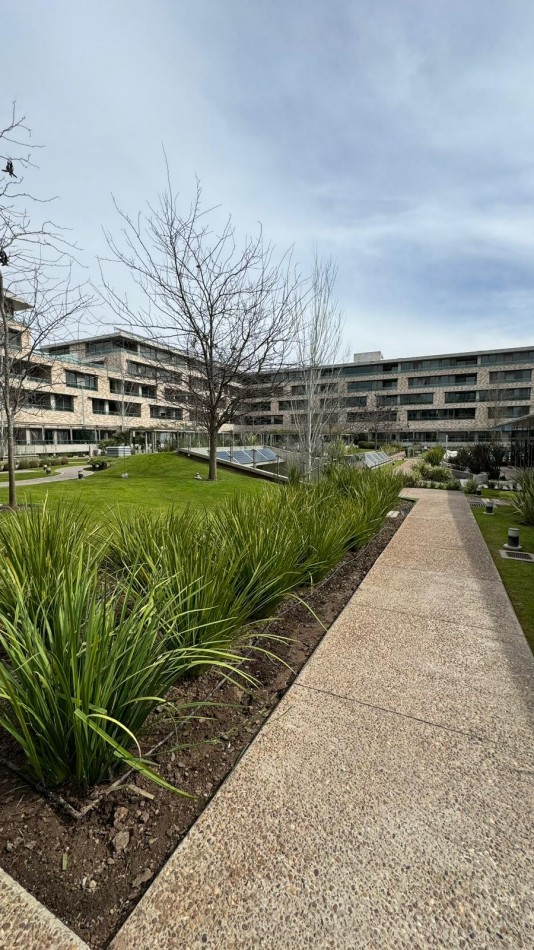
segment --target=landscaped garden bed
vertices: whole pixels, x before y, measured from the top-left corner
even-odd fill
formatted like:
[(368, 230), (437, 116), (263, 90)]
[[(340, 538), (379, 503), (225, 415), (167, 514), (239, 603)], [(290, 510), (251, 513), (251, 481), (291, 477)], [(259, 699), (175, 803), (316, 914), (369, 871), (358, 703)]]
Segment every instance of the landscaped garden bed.
[[(71, 778), (57, 783), (46, 781), (46, 791), (34, 777), (33, 789), (20, 775), (29, 769), (19, 743), (2, 732), (0, 754), (12, 767), (4, 767), (0, 781), (0, 860), (5, 869), (93, 947), (104, 947), (267, 718), (401, 522), (401, 518), (384, 522), (385, 509), (379, 520), (384, 525), (373, 538), (363, 523), (358, 527), (360, 541), (346, 544), (339, 557), (325, 571), (307, 554), (310, 578), (316, 585), (292, 585), (292, 594), (278, 586), (273, 602), (272, 576), (256, 605), (257, 618), (231, 650), (250, 679), (239, 677), (239, 664), (233, 660), (229, 670), (203, 663), (171, 687), (164, 702), (155, 703), (139, 735), (142, 755), (147, 757), (161, 782), (168, 782), (190, 798), (160, 786), (129, 760), (109, 778), (102, 779), (83, 793), (83, 784)], [(108, 577), (120, 578), (119, 562), (129, 544), (136, 546), (135, 531), (124, 537), (118, 529), (114, 546), (106, 547), (105, 562)], [(212, 622), (222, 644), (229, 628), (214, 613)], [(127, 574), (150, 562), (150, 543), (137, 564)], [(123, 608), (134, 591), (129, 585), (122, 590)], [(234, 509), (236, 541), (239, 530), (239, 504)], [(189, 594), (189, 611), (200, 611), (199, 601), (192, 602)], [(260, 533), (262, 526), (259, 511), (255, 529)], [(8, 598), (4, 598), (3, 615), (9, 612)], [(191, 522), (191, 531), (199, 530), (199, 523)], [(164, 561), (151, 565), (160, 572)], [(315, 525), (324, 534), (325, 522)], [(46, 602), (46, 586), (39, 592)], [(384, 482), (393, 476), (378, 476)]]

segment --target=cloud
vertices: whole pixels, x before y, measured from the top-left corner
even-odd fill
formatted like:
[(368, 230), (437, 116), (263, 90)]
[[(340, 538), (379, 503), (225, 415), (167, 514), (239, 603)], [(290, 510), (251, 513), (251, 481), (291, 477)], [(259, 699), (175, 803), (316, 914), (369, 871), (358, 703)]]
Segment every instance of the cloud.
[(188, 2), (121, 0), (84, 5), (57, 0), (51, 5), (31, 0), (12, 6), (3, 20), (4, 108), (16, 97), (38, 140), (47, 146), (34, 180), (41, 194), (61, 194), (54, 216), (70, 227), (84, 251), (89, 271), (95, 278), (94, 257), (104, 249), (100, 226), (116, 227), (110, 193), (132, 212), (154, 197), (164, 181), (160, 146), (164, 142), (177, 188), (188, 202), (198, 173), (208, 201), (232, 211), (239, 227), (252, 230), (260, 219), (267, 235), (283, 246), (293, 244), (304, 266), (309, 265), (314, 246), (339, 260), (339, 293), (346, 316), (346, 338), (352, 350), (381, 349), (389, 356), (534, 343), (534, 59), (534, 8), (519, 0), (341, 0), (272, 0), (268, 5), (242, 0)]

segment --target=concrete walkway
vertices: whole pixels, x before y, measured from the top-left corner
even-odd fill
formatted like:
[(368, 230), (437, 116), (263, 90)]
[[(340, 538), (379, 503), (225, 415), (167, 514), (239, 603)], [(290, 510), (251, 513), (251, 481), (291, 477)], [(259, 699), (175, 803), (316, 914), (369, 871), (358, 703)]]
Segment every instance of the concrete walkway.
[(412, 490), (406, 494), (420, 500), (272, 716), (111, 944), (114, 950), (173, 950), (191, 948), (294, 950), (416, 948), (530, 948), (534, 946), (534, 906), (532, 693), (534, 662), (465, 497), (460, 494)]
[[(36, 485), (41, 485), (49, 483), (54, 483), (72, 480), (78, 478), (78, 472), (83, 471), (85, 477), (95, 474), (91, 471), (85, 471), (86, 463), (78, 466), (70, 466), (67, 468), (58, 468), (58, 474), (49, 476), (17, 481), (17, 487), (24, 488)], [(9, 487), (6, 479), (5, 484), (0, 482), (0, 487)]]

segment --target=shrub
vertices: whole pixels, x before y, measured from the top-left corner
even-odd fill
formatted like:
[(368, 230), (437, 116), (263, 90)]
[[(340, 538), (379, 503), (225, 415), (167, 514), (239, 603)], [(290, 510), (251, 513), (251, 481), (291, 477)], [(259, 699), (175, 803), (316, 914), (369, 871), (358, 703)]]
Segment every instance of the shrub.
[(448, 482), (450, 479), (450, 472), (445, 468), (440, 465), (434, 466), (431, 465), (426, 462), (419, 462), (415, 469), (420, 473), (421, 478), (429, 481), (440, 482)]
[(214, 512), (171, 512), (159, 517), (141, 515), (127, 522), (119, 518), (113, 536), (104, 546), (99, 533), (72, 507), (26, 511), (0, 519), (0, 722), (22, 749), (32, 778), (50, 787), (72, 779), (84, 790), (125, 764), (162, 783), (140, 754), (137, 737), (147, 717), (179, 679), (214, 664), (231, 677), (238, 671), (241, 660), (232, 650), (248, 630), (248, 624), (268, 617), (286, 594), (299, 585), (317, 582), (349, 549), (366, 543), (378, 530), (401, 489), (404, 477), (393, 469), (370, 471), (335, 466), (329, 476), (313, 484), (300, 484), (266, 491), (260, 508), (255, 500), (236, 497)]
[(445, 453), (445, 449), (441, 446), (436, 446), (426, 450), (423, 454), (423, 458), (429, 465), (434, 466), (439, 466), (443, 460)]
[(473, 494), (477, 491), (478, 484), (475, 479), (471, 478), (466, 483), (464, 487), (464, 492), (467, 494)]
[(385, 452), (389, 455), (394, 455), (404, 451), (404, 446), (400, 443), (386, 443), (380, 446), (381, 451)]
[(420, 486), (420, 479), (412, 471), (408, 473), (403, 473), (404, 485), (406, 487), (410, 487), (414, 488)]
[(523, 523), (527, 525), (534, 526), (534, 468), (519, 470), (515, 472), (515, 481), (520, 485), (520, 491), (515, 494), (513, 504), (514, 511), (517, 513)]
[(489, 478), (498, 479), (501, 467), (505, 464), (508, 457), (508, 447), (502, 443), (474, 443), (470, 446), (464, 446), (459, 449), (455, 461), (456, 467), (467, 470), (473, 474), (487, 473)]
[(121, 595), (102, 596), (100, 580), (95, 569), (88, 572), (82, 556), (62, 580), (45, 614), (27, 604), (23, 585), (16, 588), (17, 605), (13, 619), (0, 618), (0, 640), (3, 656), (0, 666), (0, 723), (23, 750), (30, 776), (49, 788), (71, 778), (83, 790), (108, 777), (121, 763), (133, 768), (162, 785), (169, 787), (141, 756), (136, 736), (150, 713), (164, 698), (185, 667), (202, 662), (219, 662), (225, 667), (237, 663), (237, 658), (206, 650), (172, 649), (158, 609), (158, 588), (137, 604), (136, 611), (129, 610), (129, 598)]
[(19, 603), (19, 592), (22, 591), (30, 615), (43, 615), (54, 600), (58, 589), (76, 561), (82, 557), (89, 573), (100, 558), (102, 549), (96, 529), (90, 527), (86, 515), (72, 505), (59, 506), (53, 511), (45, 504), (42, 509), (32, 508), (0, 518), (0, 617), (7, 618), (12, 621)]
[(296, 485), (300, 483), (301, 479), (301, 473), (297, 465), (293, 464), (289, 464), (287, 467), (287, 481), (289, 485)]

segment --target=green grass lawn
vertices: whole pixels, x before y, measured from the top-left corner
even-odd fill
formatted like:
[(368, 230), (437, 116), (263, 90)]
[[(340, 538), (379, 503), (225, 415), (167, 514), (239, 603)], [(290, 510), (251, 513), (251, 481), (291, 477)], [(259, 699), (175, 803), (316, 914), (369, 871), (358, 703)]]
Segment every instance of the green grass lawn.
[[(33, 470), (16, 473), (16, 480), (17, 482), (36, 478), (47, 477), (47, 473), (40, 469)], [(3, 484), (7, 484), (8, 480), (8, 472), (0, 472), (0, 486)], [(57, 470), (52, 467), (51, 475), (57, 474)]]
[(501, 557), (499, 551), (507, 540), (508, 527), (520, 527), (520, 543), (523, 549), (534, 554), (534, 527), (528, 527), (520, 523), (518, 516), (513, 513), (511, 508), (496, 507), (492, 516), (487, 516), (481, 508), (472, 510), (489, 548), (529, 644), (534, 653), (534, 565), (526, 562), (508, 560)]
[[(102, 521), (110, 511), (119, 511), (124, 515), (132, 515), (143, 511), (160, 512), (173, 505), (183, 507), (188, 505), (211, 507), (235, 493), (259, 496), (266, 488), (266, 482), (231, 471), (220, 469), (218, 481), (213, 483), (207, 481), (208, 464), (171, 453), (163, 453), (155, 455), (141, 455), (122, 460), (116, 460), (108, 470), (96, 473), (80, 481), (76, 480), (29, 487), (25, 490), (21, 484), (18, 493), (18, 503), (30, 502), (41, 503), (47, 498), (53, 504), (63, 501), (80, 503)], [(7, 502), (7, 488), (0, 488), (0, 504)], [(194, 477), (197, 471), (203, 476), (204, 481), (197, 481)], [(128, 478), (121, 478), (123, 472), (128, 472)]]

